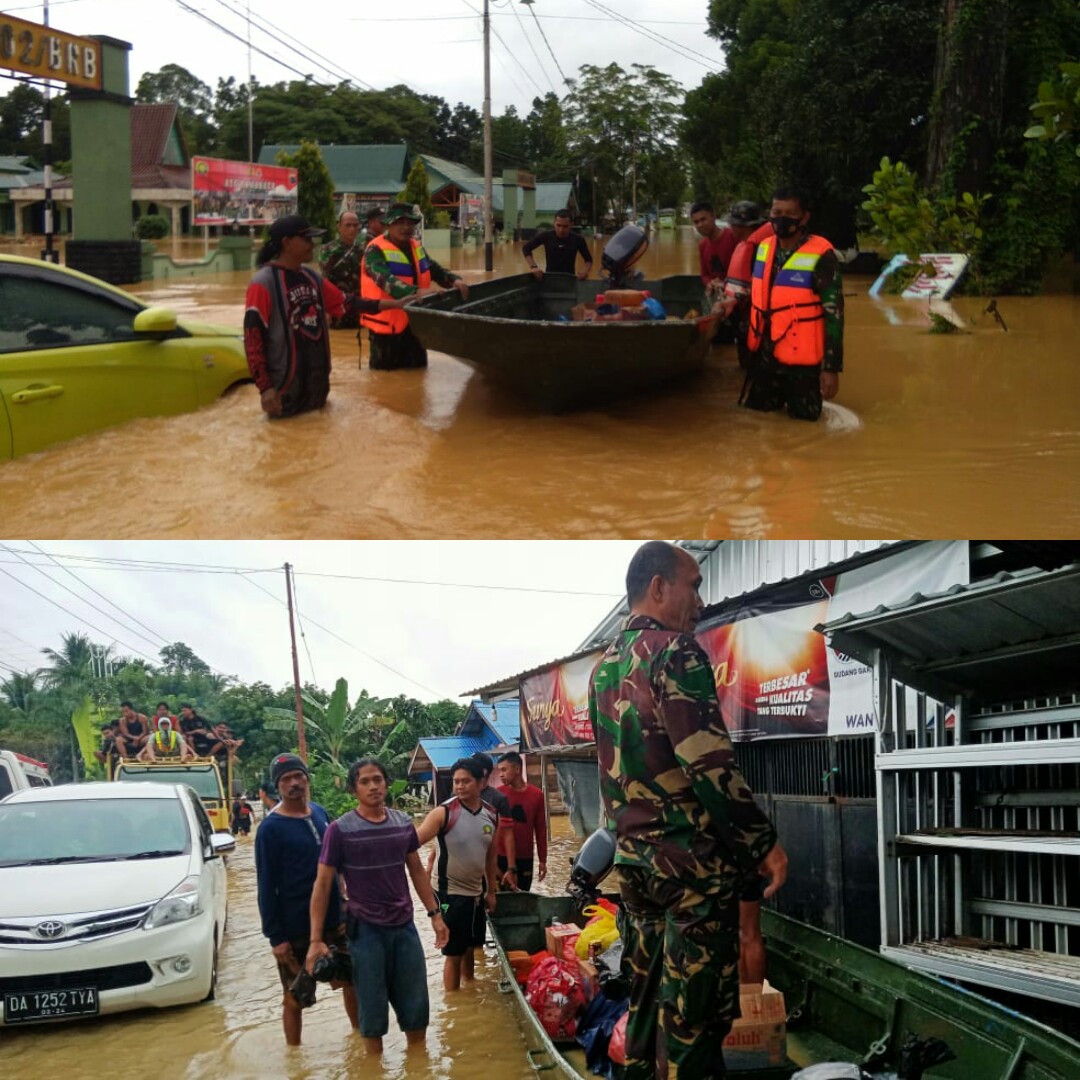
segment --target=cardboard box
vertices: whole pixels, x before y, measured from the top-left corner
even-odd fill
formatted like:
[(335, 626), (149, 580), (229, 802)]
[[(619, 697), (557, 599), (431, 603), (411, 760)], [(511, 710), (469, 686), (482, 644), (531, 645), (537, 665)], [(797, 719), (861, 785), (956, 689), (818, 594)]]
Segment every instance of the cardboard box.
[(728, 1070), (760, 1069), (781, 1066), (786, 1062), (786, 1013), (783, 995), (766, 981), (762, 984), (745, 984), (740, 987), (740, 1016), (734, 1020), (731, 1031), (723, 1043), (724, 1060)]
[(567, 960), (576, 965), (577, 959), (574, 947), (581, 933), (581, 927), (573, 924), (560, 924), (560, 925), (545, 927), (547, 949), (556, 957)]

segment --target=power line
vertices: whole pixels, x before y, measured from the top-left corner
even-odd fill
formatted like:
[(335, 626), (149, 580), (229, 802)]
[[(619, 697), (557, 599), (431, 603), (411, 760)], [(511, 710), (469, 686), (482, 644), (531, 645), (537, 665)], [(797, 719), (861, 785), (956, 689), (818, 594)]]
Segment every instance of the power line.
[(717, 62), (696, 51), (654, 31), (647, 30), (644, 26), (593, 0), (585, 0), (588, 4), (596, 10), (601, 12), (635, 32), (691, 61), (711, 70), (716, 70)]
[(63, 611), (64, 613), (103, 635), (111, 638), (120, 644), (153, 663), (157, 663), (155, 659), (115, 637), (106, 631), (71, 611), (58, 602), (49, 597), (7, 570), (0, 569), (0, 572), (18, 583), (49, 603)]
[[(398, 670), (314, 620), (309, 618), (309, 622), (329, 635), (392, 673), (438, 697), (438, 692)], [(287, 607), (287, 603), (250, 578), (243, 575), (243, 579), (248, 581), (255, 587), (283, 606)]]
[[(509, 49), (505, 41), (496, 28), (492, 26), (491, 31), (494, 36), (525, 75), (533, 84), (541, 95), (544, 93), (543, 89), (528, 70), (521, 62), (513, 51)], [(476, 9), (469, 0), (462, 0), (462, 2), (476, 14), (482, 17), (482, 12)]]
[(299, 605), (298, 592), (294, 573), (293, 578), (293, 601), (302, 641), (305, 649), (311, 670), (313, 683), (318, 684), (313, 661), (307, 640)]
[(570, 82), (561, 68), (550, 43), (536, 13), (534, 5), (530, 5), (529, 9), (532, 14), (533, 18), (556, 67), (563, 81), (564, 86), (569, 85)]
[[(126, 558), (79, 555), (44, 551), (35, 552), (3, 545), (14, 554), (46, 555), (50, 558), (107, 565), (91, 565), (83, 569), (126, 570), (133, 572), (169, 572), (195, 574), (201, 573), (223, 575), (277, 574), (281, 567), (249, 567)], [(300, 576), (377, 583), (411, 585), (548, 595), (576, 596), (606, 599), (616, 598), (623, 594), (606, 591), (579, 590), (469, 582), (459, 582), (313, 571), (295, 571), (293, 576)]]
[(170, 640), (158, 633), (125, 609), (116, 604), (98, 590), (84, 581), (76, 575), (74, 571), (60, 563), (54, 556), (48, 555), (34, 540), (27, 540), (34, 548), (51, 559), (54, 564), (72, 577), (81, 585), (103, 599), (108, 604), (124, 615), (125, 619), (132, 621), (143, 627), (151, 634), (165, 644), (170, 644)]
[[(64, 584), (58, 581), (49, 574), (40, 566), (23, 557), (19, 556), (25, 564), (34, 569), (43, 576), (51, 583), (57, 586), (111, 621), (120, 622), (113, 615), (89, 601)], [(157, 646), (155, 642), (138, 631), (133, 631), (135, 636), (139, 637), (156, 648)], [(6, 551), (12, 551), (5, 545), (0, 545)], [(97, 628), (101, 633), (108, 633)]]
[[(289, 49), (298, 53), (305, 59), (310, 60), (334, 78), (358, 84), (374, 91), (374, 87), (353, 75), (335, 61), (293, 37), (289, 41), (266, 29), (268, 26), (280, 34), (290, 33), (260, 15), (251, 15), (250, 20), (257, 30)], [(224, 0), (215, 0), (220, 6), (241, 17), (247, 19), (249, 14)]]
[(515, 2), (511, 8), (514, 15), (519, 29), (525, 39), (537, 62), (538, 66), (548, 81), (553, 93), (558, 93), (554, 84), (544, 66), (531, 38), (524, 27)]

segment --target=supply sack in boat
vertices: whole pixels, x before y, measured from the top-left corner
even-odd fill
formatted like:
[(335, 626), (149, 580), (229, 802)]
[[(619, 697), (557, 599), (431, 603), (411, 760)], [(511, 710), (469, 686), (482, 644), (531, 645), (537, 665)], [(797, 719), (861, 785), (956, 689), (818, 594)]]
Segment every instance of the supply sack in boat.
[(526, 999), (549, 1036), (554, 1039), (572, 1039), (576, 1031), (578, 1016), (585, 1010), (586, 1000), (581, 978), (576, 964), (552, 957), (537, 964), (529, 976), (525, 992)]
[(608, 1057), (614, 1064), (622, 1066), (626, 1064), (626, 1029), (628, 1018), (628, 1011), (620, 1017), (613, 1029), (608, 1045)]
[(597, 954), (601, 954), (621, 939), (614, 917), (605, 911), (602, 917), (598, 916), (583, 929), (575, 945), (576, 956), (580, 959), (588, 959), (590, 954), (590, 947), (593, 943), (597, 944)]

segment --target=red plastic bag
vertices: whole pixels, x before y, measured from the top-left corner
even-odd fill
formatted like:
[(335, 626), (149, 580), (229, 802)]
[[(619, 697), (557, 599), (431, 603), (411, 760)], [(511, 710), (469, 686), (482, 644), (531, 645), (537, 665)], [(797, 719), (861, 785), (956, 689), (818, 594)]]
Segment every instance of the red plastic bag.
[(525, 990), (525, 997), (550, 1037), (557, 1039), (571, 1039), (575, 1035), (577, 1018), (586, 1006), (584, 986), (576, 966), (554, 957), (539, 962), (530, 973)]
[(620, 1065), (626, 1065), (626, 1052), (625, 1043), (627, 1022), (629, 1013), (625, 1012), (619, 1019), (613, 1029), (608, 1045), (608, 1056), (613, 1063)]

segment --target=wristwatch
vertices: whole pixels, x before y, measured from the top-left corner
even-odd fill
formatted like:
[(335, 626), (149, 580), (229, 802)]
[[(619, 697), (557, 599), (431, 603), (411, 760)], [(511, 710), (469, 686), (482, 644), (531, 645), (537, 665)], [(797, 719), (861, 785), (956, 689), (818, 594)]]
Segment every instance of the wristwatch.
[(441, 909), (437, 908), (436, 909), (430, 910), (426, 913), (429, 918), (433, 918), (442, 914)]

